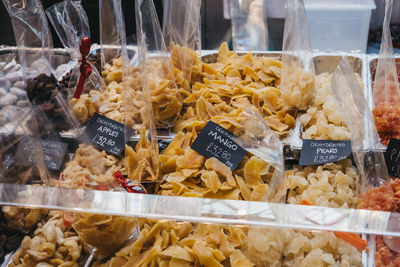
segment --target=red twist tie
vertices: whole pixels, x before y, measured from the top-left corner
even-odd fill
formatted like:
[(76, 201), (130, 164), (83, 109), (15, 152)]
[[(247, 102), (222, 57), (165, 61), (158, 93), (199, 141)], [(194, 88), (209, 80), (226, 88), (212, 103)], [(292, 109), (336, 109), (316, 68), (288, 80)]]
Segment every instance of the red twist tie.
[(146, 194), (147, 192), (146, 190), (141, 184), (125, 178), (119, 171), (118, 171), (114, 173), (113, 176), (116, 181), (120, 182), (121, 187), (125, 188), (128, 192), (133, 193), (139, 193)]
[(81, 44), (80, 44), (79, 48), (82, 58), (82, 59), (78, 61), (81, 62), (80, 71), (80, 75), (76, 89), (76, 90), (73, 97), (79, 99), (83, 90), (83, 87), (86, 79), (90, 76), (92, 72), (92, 68), (91, 67), (87, 61), (87, 57), (90, 51), (91, 43), (91, 39), (87, 37), (83, 37), (81, 40)]

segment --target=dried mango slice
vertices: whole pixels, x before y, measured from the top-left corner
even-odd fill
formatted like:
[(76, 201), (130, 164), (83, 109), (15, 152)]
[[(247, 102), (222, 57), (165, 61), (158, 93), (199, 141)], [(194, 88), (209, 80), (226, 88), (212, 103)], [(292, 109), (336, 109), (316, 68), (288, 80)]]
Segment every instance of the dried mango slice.
[(255, 187), (263, 183), (262, 179), (261, 178), (261, 174), (264, 174), (268, 172), (269, 167), (267, 163), (258, 158), (254, 156), (250, 158), (250, 160), (245, 164), (244, 169), (244, 178), (247, 184), (251, 187)]
[(206, 169), (210, 169), (215, 171), (220, 175), (226, 178), (227, 182), (232, 186), (236, 186), (236, 182), (232, 174), (232, 171), (224, 164), (215, 158), (213, 157), (211, 158), (210, 158), (205, 161), (205, 165)]

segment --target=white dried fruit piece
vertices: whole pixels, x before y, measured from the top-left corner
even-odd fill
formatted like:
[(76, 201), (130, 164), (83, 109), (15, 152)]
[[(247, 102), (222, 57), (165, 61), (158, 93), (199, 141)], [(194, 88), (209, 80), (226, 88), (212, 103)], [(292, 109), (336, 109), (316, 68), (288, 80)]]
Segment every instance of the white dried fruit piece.
[(297, 108), (301, 110), (306, 110), (308, 106), (311, 102), (314, 96), (315, 92), (315, 77), (313, 73), (309, 71), (306, 71), (298, 67), (294, 66), (284, 66), (284, 68), (289, 68), (285, 70), (286, 75), (282, 81), (281, 95), (284, 106), (288, 108)]
[(127, 78), (126, 85), (126, 93), (125, 97), (127, 102), (131, 103), (135, 101), (135, 105), (130, 105), (124, 107), (122, 75), (122, 58), (113, 59), (113, 65), (106, 64), (105, 69), (102, 74), (107, 87), (104, 91), (92, 90), (86, 94), (82, 94), (79, 99), (72, 98), (69, 103), (70, 107), (75, 115), (81, 123), (87, 123), (92, 117), (95, 112), (121, 123), (125, 123), (125, 116), (127, 117), (126, 124), (136, 129), (140, 127), (142, 123), (141, 112), (145, 102), (141, 92), (140, 76), (138, 78), (138, 68), (132, 68), (128, 71), (131, 77)]
[(315, 97), (305, 113), (300, 116), (300, 121), (303, 127), (302, 136), (303, 139), (325, 140), (350, 140), (351, 136), (350, 132), (343, 120), (336, 104), (336, 100), (332, 94), (331, 85), (331, 75), (327, 73), (322, 73), (316, 77), (316, 88)]
[(282, 266), (358, 266), (363, 266), (362, 261), (361, 252), (348, 243), (338, 238), (331, 232), (324, 232), (312, 231), (314, 232), (287, 229), (285, 235), (285, 245), (283, 249)]
[(26, 236), (21, 243), (21, 248), (15, 253), (12, 261), (9, 266), (13, 267), (48, 266), (80, 266), (81, 264), (83, 252), (83, 242), (74, 232), (69, 230), (64, 224), (61, 211), (51, 211), (46, 218), (38, 224), (33, 237)]
[(91, 145), (81, 144), (75, 152), (74, 160), (66, 163), (63, 173), (63, 177), (60, 186), (66, 188), (81, 188), (83, 184), (89, 188), (92, 186), (103, 184), (112, 184), (114, 180), (113, 175), (117, 170), (125, 174), (123, 168), (118, 158), (103, 151), (99, 151)]
[[(9, 227), (16, 230), (24, 232), (30, 232), (34, 226), (38, 223), (47, 212), (47, 210), (43, 209), (28, 209), (16, 207), (8, 206), (3, 206), (2, 209), (6, 221)], [(18, 193), (18, 198), (22, 201), (26, 203), (35, 202), (41, 197), (27, 190), (26, 191), (22, 191)]]
[(311, 166), (305, 167), (295, 166), (293, 169), (286, 172), (286, 185), (289, 190), (287, 201), (292, 204), (299, 204), (304, 200), (319, 206), (327, 206), (337, 208), (355, 208), (357, 203), (359, 177), (356, 168), (351, 165), (351, 159), (347, 159), (337, 163), (329, 163), (322, 166)]

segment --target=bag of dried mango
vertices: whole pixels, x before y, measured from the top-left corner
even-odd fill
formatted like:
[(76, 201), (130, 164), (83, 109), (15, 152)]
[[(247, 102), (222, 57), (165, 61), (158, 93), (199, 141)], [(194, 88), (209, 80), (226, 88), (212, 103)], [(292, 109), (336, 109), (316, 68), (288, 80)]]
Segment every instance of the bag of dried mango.
[(284, 186), (284, 165), (282, 147), (279, 139), (257, 112), (251, 109), (239, 108), (233, 113), (211, 116), (203, 122), (203, 127), (180, 131), (165, 150), (160, 155), (162, 181), (155, 192), (162, 195), (197, 197), (256, 201), (283, 202), (286, 192)]
[[(197, 81), (199, 75), (202, 70), (202, 64), (198, 57), (201, 53), (201, 18), (200, 16), (201, 0), (193, 0), (185, 1), (181, 0), (175, 1), (169, 0), (167, 1), (163, 1), (163, 33), (166, 44), (170, 50), (172, 63), (176, 83), (179, 90), (185, 93), (183, 97), (188, 96), (191, 90), (190, 86), (192, 82), (192, 77)], [(183, 76), (184, 79), (180, 78), (183, 82), (178, 82), (178, 77)]]
[(282, 68), (281, 95), (284, 106), (289, 109), (294, 109), (305, 110), (312, 99), (315, 92), (315, 74), (309, 30), (308, 22), (303, 0), (289, 0), (286, 4), (285, 22), (282, 53)]
[[(91, 48), (91, 42), (88, 18), (80, 2), (81, 1), (63, 1), (50, 6), (46, 11), (47, 15), (51, 23), (55, 29), (59, 38), (70, 55), (72, 62), (69, 63), (72, 67), (64, 76), (60, 78), (60, 83), (65, 86), (64, 89), (68, 95), (68, 108), (74, 116), (76, 123), (76, 128), (90, 121), (95, 112), (106, 115), (111, 110), (107, 106), (109, 99), (106, 95), (106, 86), (96, 66), (89, 59), (89, 55)], [(121, 123), (124, 116), (120, 116)]]
[(147, 84), (149, 91), (154, 122), (157, 128), (168, 129), (172, 128), (182, 109), (183, 102), (180, 90), (176, 83), (186, 83), (182, 73), (181, 77), (182, 81), (175, 81), (175, 79), (179, 80), (179, 76), (175, 75), (170, 56), (161, 29), (153, 1), (136, 1), (136, 23), (138, 40), (139, 58), (139, 63), (141, 67), (141, 72), (142, 84)]

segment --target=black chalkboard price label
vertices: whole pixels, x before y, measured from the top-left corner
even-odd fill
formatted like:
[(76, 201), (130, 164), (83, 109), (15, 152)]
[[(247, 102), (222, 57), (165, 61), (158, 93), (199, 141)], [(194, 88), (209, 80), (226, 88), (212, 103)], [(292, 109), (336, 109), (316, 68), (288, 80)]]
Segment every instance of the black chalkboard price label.
[(23, 167), (33, 166), (34, 164), (34, 157), (33, 140), (28, 138), (23, 138), (19, 143), (16, 150), (15, 159), (15, 164), (19, 166), (25, 166)]
[(236, 169), (236, 168), (243, 158), (246, 153), (247, 152), (234, 141), (237, 137), (227, 130), (226, 129), (211, 121), (209, 121), (197, 137), (191, 146), (191, 148), (208, 159), (209, 158), (214, 157), (223, 163), (232, 170)]
[(350, 155), (352, 151), (351, 146), (351, 141), (322, 140), (316, 140), (305, 139), (303, 142), (302, 148), (300, 156), (300, 161), (299, 163), (301, 166), (318, 165), (335, 162), (342, 160), (346, 158)]
[[(120, 155), (124, 149), (126, 142), (124, 135), (124, 126), (123, 124), (103, 116), (97, 113), (95, 113), (88, 125), (87, 125), (83, 134), (83, 139), (88, 142), (100, 149), (108, 152), (115, 155)], [(133, 129), (127, 126), (128, 135), (126, 136), (131, 136), (133, 133)]]
[(48, 168), (54, 170), (59, 170), (63, 162), (68, 145), (68, 144), (61, 142), (45, 140), (41, 140), (44, 156), (45, 162)]
[(39, 146), (40, 144), (42, 149), (45, 163), (48, 168), (54, 170), (59, 170), (62, 164), (67, 150), (68, 144), (62, 142), (44, 139), (39, 141), (36, 139), (31, 139), (25, 138), (21, 140), (17, 148), (16, 155), (16, 164), (20, 166), (33, 166), (35, 163), (35, 155), (34, 142)]
[(387, 167), (388, 172), (390, 176), (400, 177), (400, 140), (392, 138), (390, 140), (385, 153), (385, 160)]

